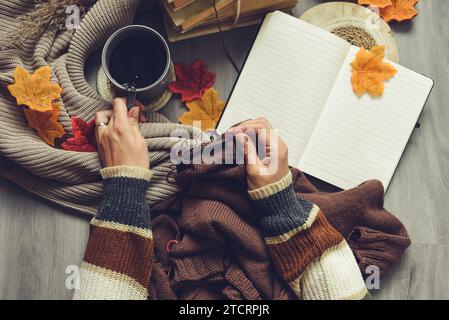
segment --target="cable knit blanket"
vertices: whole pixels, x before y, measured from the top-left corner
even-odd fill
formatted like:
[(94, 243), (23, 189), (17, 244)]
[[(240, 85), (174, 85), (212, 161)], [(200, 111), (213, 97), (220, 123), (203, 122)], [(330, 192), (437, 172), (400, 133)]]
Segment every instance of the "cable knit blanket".
[[(75, 116), (88, 120), (92, 119), (97, 111), (110, 107), (87, 82), (84, 75), (84, 68), (86, 60), (93, 51), (99, 48), (114, 31), (132, 22), (140, 0), (99, 0), (88, 12), (82, 20), (79, 29), (58, 32), (50, 30), (36, 39), (30, 39), (16, 47), (3, 49), (0, 53), (0, 156), (0, 175), (9, 179), (31, 192), (58, 204), (88, 214), (95, 214), (102, 190), (102, 183), (99, 173), (101, 166), (97, 153), (86, 153), (61, 150), (49, 146), (37, 136), (34, 130), (28, 128), (22, 112), (5, 87), (13, 82), (13, 72), (16, 66), (20, 65), (31, 71), (45, 65), (50, 65), (53, 72), (51, 81), (59, 83), (63, 90), (61, 105), (61, 114), (59, 121), (67, 132), (71, 132), (71, 122), (70, 117)], [(153, 204), (168, 198), (178, 192), (178, 187), (165, 178), (172, 168), (169, 157), (169, 150), (178, 140), (170, 138), (170, 134), (174, 129), (182, 127), (192, 134), (192, 128), (170, 123), (162, 115), (152, 114), (149, 120), (152, 124), (142, 124), (141, 130), (149, 145), (151, 163), (154, 174), (147, 198)], [(2, 33), (6, 34), (17, 31), (20, 27), (20, 17), (34, 9), (34, 1), (26, 0), (0, 1), (0, 22)], [(0, 37), (0, 48), (9, 45), (1, 42), (6, 37)]]

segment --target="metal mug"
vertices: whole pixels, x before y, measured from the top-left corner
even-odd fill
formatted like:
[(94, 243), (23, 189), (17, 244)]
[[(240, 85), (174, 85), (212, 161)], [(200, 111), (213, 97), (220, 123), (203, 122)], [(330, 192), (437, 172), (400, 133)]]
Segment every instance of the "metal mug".
[[(127, 99), (127, 104), (128, 110), (134, 106), (136, 98), (145, 103), (149, 103), (163, 94), (166, 89), (166, 85), (171, 81), (172, 66), (170, 50), (166, 41), (158, 32), (151, 28), (141, 25), (129, 25), (118, 30), (109, 37), (104, 46), (102, 52), (102, 64), (105, 74), (112, 85), (114, 93), (118, 96), (125, 96)], [(109, 65), (111, 54), (118, 45), (130, 36), (135, 36), (144, 35), (155, 39), (161, 42), (162, 46), (161, 46), (165, 51), (167, 59), (165, 68), (158, 80), (148, 86), (140, 88), (126, 87), (116, 81), (111, 74)]]

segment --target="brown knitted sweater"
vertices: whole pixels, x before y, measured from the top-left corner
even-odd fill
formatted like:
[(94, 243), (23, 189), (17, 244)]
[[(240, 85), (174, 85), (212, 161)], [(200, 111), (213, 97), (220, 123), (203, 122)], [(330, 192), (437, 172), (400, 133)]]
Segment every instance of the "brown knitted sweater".
[[(258, 229), (257, 217), (259, 213), (255, 211), (246, 191), (246, 173), (242, 166), (224, 166), (195, 165), (180, 168), (177, 179), (186, 191), (177, 198), (152, 208), (155, 259), (150, 298), (168, 299), (177, 297), (187, 299), (197, 298), (276, 299), (287, 299), (293, 297), (288, 287), (279, 277), (273, 268), (263, 239)], [(357, 260), (362, 274), (367, 277), (366, 268), (370, 265), (379, 266), (382, 275), (386, 274), (411, 243), (407, 233), (402, 223), (383, 207), (383, 187), (379, 181), (369, 181), (352, 190), (335, 193), (323, 193), (318, 191), (301, 171), (292, 168), (294, 189), (300, 197), (318, 205), (328, 220), (347, 240)], [(179, 242), (166, 254), (166, 242), (173, 239)]]

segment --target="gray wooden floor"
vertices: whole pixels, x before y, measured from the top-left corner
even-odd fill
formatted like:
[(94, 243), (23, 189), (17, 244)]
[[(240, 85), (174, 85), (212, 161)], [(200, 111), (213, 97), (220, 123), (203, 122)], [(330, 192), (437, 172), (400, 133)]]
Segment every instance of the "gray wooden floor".
[[(425, 0), (418, 4), (420, 15), (410, 23), (392, 25), (400, 50), (401, 64), (432, 77), (435, 81), (435, 88), (421, 119), (422, 127), (414, 133), (386, 196), (385, 205), (401, 219), (411, 234), (413, 244), (395, 270), (381, 282), (381, 289), (373, 295), (381, 299), (449, 299), (449, 278), (446, 274), (449, 264), (449, 117), (449, 32), (449, 0)], [(27, 193), (6, 180), (0, 179), (0, 299), (71, 299), (72, 292), (65, 287), (66, 266), (80, 264), (88, 234), (88, 220), (56, 207)], [(220, 37), (214, 35), (172, 45), (174, 60), (188, 62), (197, 58), (205, 59), (211, 70), (217, 72), (217, 89), (226, 99), (237, 76), (223, 54)], [(225, 37), (233, 55), (238, 62), (242, 64), (256, 32), (256, 27), (226, 33)], [(174, 101), (162, 112), (174, 121), (183, 112), (178, 101)], [(294, 12), (298, 16), (321, 0), (302, 0)], [(145, 15), (139, 22), (153, 24)]]

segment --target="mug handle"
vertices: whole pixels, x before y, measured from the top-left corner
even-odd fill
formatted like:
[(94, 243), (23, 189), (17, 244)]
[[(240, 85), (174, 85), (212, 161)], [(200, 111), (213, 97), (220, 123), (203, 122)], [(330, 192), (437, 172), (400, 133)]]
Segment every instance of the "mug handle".
[(133, 89), (133, 91), (129, 91), (126, 98), (126, 105), (128, 110), (135, 106), (136, 97), (136, 93)]

